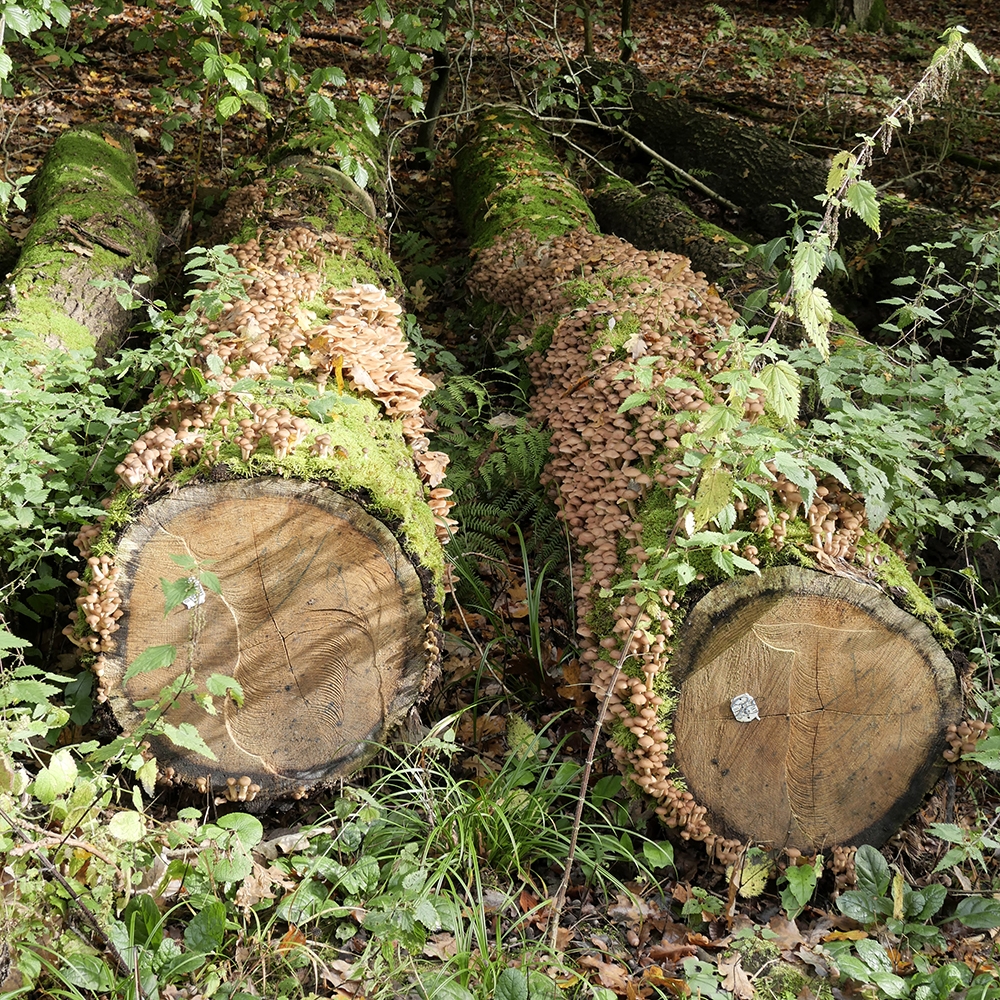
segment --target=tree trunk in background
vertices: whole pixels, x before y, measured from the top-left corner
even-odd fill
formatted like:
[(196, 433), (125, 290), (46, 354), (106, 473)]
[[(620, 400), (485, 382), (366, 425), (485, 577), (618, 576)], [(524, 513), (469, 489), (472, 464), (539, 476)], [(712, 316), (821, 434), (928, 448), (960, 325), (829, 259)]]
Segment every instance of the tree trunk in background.
[[(375, 284), (398, 284), (373, 215), (329, 163), (307, 163), (310, 149), (328, 150), (346, 134), (376, 186), (384, 176), (383, 147), (344, 108), (338, 124), (294, 140), (300, 173), (234, 193), (219, 226), (240, 225), (242, 242), (232, 250), (244, 271), (246, 295), (219, 313), (199, 314), (198, 349), (185, 376), (163, 375), (162, 413), (117, 467), (122, 483), (102, 527), (85, 529), (78, 544), (88, 560), (71, 637), (92, 659), (102, 693), (124, 730), (147, 743), (163, 778), (238, 801), (299, 796), (351, 773), (373, 754), (426, 690), (437, 671), (444, 562), (439, 536), (447, 534), (448, 491), (440, 488), (447, 457), (429, 450), (419, 401), (434, 384), (420, 375), (399, 327), (400, 306)], [(236, 680), (243, 698), (228, 698), (226, 677)]]
[[(136, 275), (154, 276), (161, 229), (151, 211), (138, 196), (136, 185), (137, 162), (131, 139), (125, 131), (114, 127), (84, 126), (65, 133), (56, 140), (45, 159), (34, 186), (36, 213), (16, 264), (7, 281), (7, 297), (0, 324), (28, 342), (35, 338), (50, 348), (93, 350), (100, 357), (114, 350), (132, 320), (131, 314), (118, 303), (116, 281), (130, 284)], [(111, 287), (95, 288), (94, 280), (111, 283)]]
[[(942, 639), (948, 635), (932, 605), (913, 583), (899, 557), (865, 529), (864, 501), (834, 481), (825, 482), (806, 511), (801, 493), (780, 474), (772, 484), (775, 510), (739, 508), (736, 526), (747, 532), (727, 550), (765, 571), (728, 582), (718, 563), (725, 551), (693, 553), (687, 584), (656, 574), (659, 560), (688, 541), (687, 521), (701, 529), (730, 498), (733, 478), (705, 453), (700, 470), (684, 456), (696, 443), (700, 414), (721, 401), (711, 377), (725, 369), (717, 346), (735, 316), (679, 256), (639, 251), (623, 241), (594, 234), (589, 216), (537, 129), (518, 115), (498, 110), (482, 116), (459, 150), (454, 191), (478, 252), (469, 285), (510, 312), (514, 332), (532, 343), (533, 415), (552, 431), (548, 477), (577, 551), (574, 572), (578, 628), (594, 694), (608, 699), (612, 750), (625, 775), (656, 803), (656, 812), (683, 837), (702, 841), (724, 859), (733, 859), (745, 838), (805, 851), (884, 838), (914, 811), (943, 766), (946, 726), (961, 715), (961, 698), (952, 666), (926, 625), (894, 605), (887, 592), (890, 581)], [(749, 428), (768, 411), (766, 399), (747, 400)]]
[(851, 25), (863, 31), (879, 31), (888, 19), (885, 0), (812, 0), (805, 15), (811, 24), (831, 26), (842, 25)]

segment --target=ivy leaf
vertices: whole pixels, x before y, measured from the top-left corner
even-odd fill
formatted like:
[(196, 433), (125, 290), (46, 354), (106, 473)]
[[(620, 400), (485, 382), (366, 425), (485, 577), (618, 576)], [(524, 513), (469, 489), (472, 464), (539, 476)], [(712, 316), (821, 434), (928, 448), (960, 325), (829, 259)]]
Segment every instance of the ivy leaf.
[(163, 723), (164, 734), (177, 746), (195, 752), (211, 760), (216, 760), (217, 756), (207, 744), (193, 724), (185, 722), (177, 726), (167, 723)]
[(870, 182), (863, 180), (858, 180), (847, 189), (844, 196), (844, 200), (848, 208), (858, 216), (877, 235), (881, 235), (880, 226), (880, 213), (876, 190)]
[(801, 380), (793, 366), (786, 361), (782, 360), (764, 366), (759, 373), (759, 378), (766, 392), (765, 407), (786, 425), (792, 426), (798, 418), (801, 398)]

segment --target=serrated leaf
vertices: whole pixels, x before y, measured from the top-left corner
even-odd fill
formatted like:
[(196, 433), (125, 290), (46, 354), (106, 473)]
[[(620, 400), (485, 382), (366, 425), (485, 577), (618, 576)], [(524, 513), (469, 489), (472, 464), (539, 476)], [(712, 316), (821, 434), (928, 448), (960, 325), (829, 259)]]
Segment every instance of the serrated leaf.
[(876, 190), (870, 182), (863, 180), (858, 180), (847, 189), (844, 196), (845, 205), (853, 212), (877, 235), (881, 235), (880, 226), (880, 212)]
[(622, 402), (619, 407), (617, 412), (620, 414), (636, 407), (645, 405), (651, 398), (650, 393), (645, 391), (638, 391), (629, 394)]
[(177, 726), (167, 723), (163, 723), (164, 734), (178, 747), (192, 751), (212, 760), (216, 760), (217, 756), (206, 743), (194, 725), (186, 722)]
[(58, 694), (60, 689), (48, 683), (32, 679), (15, 679), (0, 687), (0, 708), (19, 703), (38, 705), (45, 705), (53, 695)]
[(131, 679), (139, 674), (169, 666), (173, 663), (176, 657), (176, 647), (168, 644), (148, 648), (136, 657), (127, 670), (122, 683), (126, 683)]
[(824, 360), (828, 360), (830, 355), (829, 331), (832, 320), (832, 310), (825, 291), (814, 287), (795, 292), (795, 308), (796, 316), (805, 328), (811, 342), (819, 351)]
[(971, 42), (966, 41), (962, 46), (962, 50), (969, 59), (981, 70), (988, 73), (989, 70), (984, 61), (981, 54), (976, 46)]
[(220, 697), (230, 697), (238, 705), (243, 704), (244, 694), (241, 684), (232, 677), (218, 673), (213, 673), (206, 679), (206, 687), (210, 694)]
[(765, 365), (760, 371), (759, 378), (766, 392), (765, 408), (788, 426), (793, 426), (798, 418), (801, 399), (801, 380), (796, 370), (787, 361), (782, 360)]
[(0, 628), (0, 651), (14, 649), (30, 647), (31, 641), (15, 636), (4, 628)]
[(703, 470), (696, 494), (693, 508), (694, 530), (698, 531), (714, 519), (732, 500), (734, 479), (730, 471), (719, 465)]
[(829, 248), (829, 237), (824, 233), (808, 241), (802, 241), (797, 245), (793, 254), (791, 266), (793, 286), (797, 293), (811, 290), (823, 267)]
[(141, 841), (145, 834), (145, 826), (143, 818), (139, 813), (132, 810), (122, 810), (114, 814), (108, 824), (108, 833), (117, 840), (130, 843), (136, 843)]
[(59, 797), (67, 792), (75, 783), (78, 773), (77, 764), (68, 747), (57, 751), (53, 754), (47, 766), (43, 767), (36, 776), (33, 786), (35, 797), (45, 805), (50, 805)]
[(857, 160), (853, 154), (847, 151), (840, 151), (833, 157), (826, 184), (826, 194), (831, 196), (837, 193), (849, 175)]

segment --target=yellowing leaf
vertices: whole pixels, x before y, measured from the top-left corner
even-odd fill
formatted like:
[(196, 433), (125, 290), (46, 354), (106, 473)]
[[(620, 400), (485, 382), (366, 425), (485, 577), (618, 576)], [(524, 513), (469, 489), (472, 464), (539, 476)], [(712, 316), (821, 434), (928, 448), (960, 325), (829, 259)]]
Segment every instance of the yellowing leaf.
[(733, 477), (730, 471), (720, 466), (703, 470), (698, 487), (693, 510), (695, 525), (695, 530), (699, 530), (715, 518), (732, 501)]
[(787, 361), (781, 360), (764, 366), (759, 373), (759, 377), (765, 388), (765, 408), (789, 427), (798, 419), (801, 397), (801, 380), (795, 369)]
[(856, 157), (848, 151), (840, 151), (833, 158), (826, 184), (826, 192), (829, 197), (836, 194), (856, 163)]

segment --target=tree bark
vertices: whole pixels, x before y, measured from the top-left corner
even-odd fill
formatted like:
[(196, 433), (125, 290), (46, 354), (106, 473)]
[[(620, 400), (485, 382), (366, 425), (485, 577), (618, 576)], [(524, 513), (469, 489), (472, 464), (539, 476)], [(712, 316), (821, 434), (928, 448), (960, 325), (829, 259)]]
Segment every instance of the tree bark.
[(872, 32), (880, 30), (888, 20), (885, 0), (812, 0), (806, 12), (807, 19), (814, 25), (852, 25), (858, 29)]
[[(752, 509), (732, 499), (733, 478), (699, 442), (700, 414), (722, 401), (711, 378), (725, 369), (717, 346), (735, 315), (676, 254), (640, 252), (624, 241), (592, 233), (585, 211), (572, 212), (561, 167), (528, 124), (495, 114), (484, 118), (459, 153), (456, 186), (479, 253), (469, 282), (479, 294), (505, 305), (532, 346), (533, 415), (553, 432), (547, 475), (578, 553), (574, 568), (578, 629), (594, 693), (609, 706), (612, 750), (622, 769), (668, 825), (731, 860), (746, 837), (804, 851), (884, 837), (911, 813), (940, 772), (948, 722), (958, 720), (962, 706), (954, 673), (938, 642), (949, 634), (890, 547), (866, 530), (863, 499), (827, 479), (807, 508), (801, 492), (780, 474), (770, 485), (774, 503)], [(668, 556), (689, 546), (689, 529), (712, 525), (727, 501), (736, 503), (738, 535), (690, 554), (685, 574), (668, 572)], [(767, 400), (747, 400), (748, 430), (766, 413)], [(897, 592), (936, 632), (893, 604), (888, 595)], [(494, 195), (476, 214), (472, 180)], [(542, 221), (540, 207), (557, 201), (563, 209)], [(830, 794), (848, 796), (853, 775), (857, 786), (836, 811)], [(727, 564), (736, 581), (726, 581), (726, 551), (745, 560)], [(762, 567), (762, 575), (740, 575), (739, 565)], [(526, 201), (537, 210), (525, 219)]]
[[(236, 802), (300, 796), (346, 776), (372, 756), (426, 690), (437, 670), (449, 491), (440, 487), (447, 458), (430, 450), (419, 401), (434, 384), (420, 375), (399, 327), (400, 306), (371, 281), (380, 272), (394, 284), (378, 225), (349, 188), (331, 185), (329, 164), (300, 164), (298, 174), (239, 192), (220, 224), (241, 223), (244, 241), (232, 250), (243, 269), (246, 298), (197, 317), (197, 351), (185, 372), (165, 375), (161, 414), (117, 467), (121, 483), (103, 525), (83, 530), (79, 544), (88, 561), (70, 637), (91, 656), (101, 691), (121, 726), (155, 756), (161, 777)], [(383, 149), (362, 127), (349, 132), (356, 156), (377, 180)], [(331, 134), (300, 137), (295, 150), (330, 149), (350, 126), (347, 109)], [(243, 696), (226, 696), (231, 680), (236, 681)]]
[[(130, 136), (121, 128), (84, 126), (65, 133), (54, 142), (39, 173), (34, 192), (37, 212), (15, 267), (7, 280), (7, 300), (0, 323), (28, 340), (35, 339), (50, 347), (75, 350), (93, 349), (99, 358), (114, 349), (132, 320), (131, 313), (118, 303), (116, 282), (130, 283), (138, 274), (153, 278), (161, 231), (151, 211), (139, 197), (136, 186), (137, 161)], [(110, 287), (95, 287), (94, 280), (110, 283)]]

